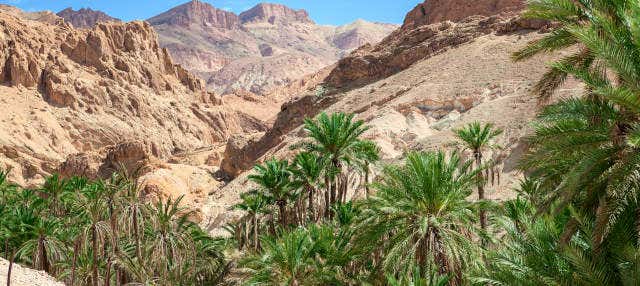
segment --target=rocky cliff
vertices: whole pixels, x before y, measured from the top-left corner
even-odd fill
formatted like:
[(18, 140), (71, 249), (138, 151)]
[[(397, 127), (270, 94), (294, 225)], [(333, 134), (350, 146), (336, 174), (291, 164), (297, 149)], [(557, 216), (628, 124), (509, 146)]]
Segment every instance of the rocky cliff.
[[(182, 155), (193, 150), (209, 150), (204, 158), (196, 160), (197, 166), (206, 165), (207, 157), (211, 156), (210, 165), (214, 165), (218, 146), (223, 145), (232, 134), (264, 131), (266, 126), (263, 122), (239, 111), (227, 108), (219, 97), (207, 91), (203, 82), (174, 62), (166, 49), (160, 48), (156, 34), (150, 25), (144, 22), (118, 23), (99, 23), (92, 29), (78, 30), (63, 21), (51, 24), (22, 17), (23, 13), (11, 13), (0, 11), (0, 109), (7, 111), (0, 114), (0, 169), (11, 169), (10, 177), (13, 181), (26, 186), (40, 182), (44, 176), (57, 172), (71, 175), (104, 176), (123, 165), (131, 171), (141, 166), (147, 167), (146, 172), (175, 167), (163, 163), (172, 160), (177, 164), (182, 163)], [(215, 170), (208, 170), (202, 173), (207, 175)], [(179, 191), (189, 193), (189, 187)]]
[(189, 70), (205, 79), (210, 88), (221, 94), (250, 93), (263, 95), (275, 89), (289, 84), (307, 74), (312, 74), (325, 67), (332, 64), (347, 53), (365, 43), (376, 43), (398, 26), (360, 21), (340, 27), (316, 25), (305, 10), (295, 10), (283, 5), (262, 3), (238, 15), (214, 7), (207, 3), (195, 0), (179, 6), (148, 20), (159, 33), (161, 46), (168, 48), (175, 59)]
[(451, 21), (456, 22), (475, 15), (486, 16), (498, 15), (500, 14), (513, 16), (525, 8), (526, 0), (477, 0), (473, 1), (465, 0), (426, 0), (425, 2), (418, 5), (406, 15), (404, 22), (403, 27), (408, 29), (415, 28), (422, 25), (428, 24), (432, 24), (445, 21)]
[(96, 11), (88, 8), (84, 8), (77, 10), (77, 11), (71, 8), (67, 8), (55, 14), (62, 18), (67, 22), (71, 24), (77, 28), (90, 28), (94, 27), (97, 23), (106, 22), (120, 22), (121, 20), (112, 17), (101, 11)]

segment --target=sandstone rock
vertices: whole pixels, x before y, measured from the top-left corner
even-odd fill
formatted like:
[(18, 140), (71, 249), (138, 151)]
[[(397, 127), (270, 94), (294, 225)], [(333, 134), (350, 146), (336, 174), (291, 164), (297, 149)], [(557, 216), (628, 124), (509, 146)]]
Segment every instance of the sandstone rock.
[(65, 161), (59, 166), (56, 172), (61, 176), (65, 178), (76, 176), (81, 176), (92, 179), (97, 178), (98, 174), (98, 167), (94, 165), (96, 165), (97, 158), (92, 158), (92, 155), (86, 154), (75, 154), (69, 155)]
[(230, 178), (234, 178), (244, 171), (252, 167), (252, 161), (256, 160), (250, 156), (254, 155), (246, 148), (251, 147), (255, 147), (256, 142), (264, 136), (263, 132), (250, 135), (240, 135), (231, 137), (227, 143), (221, 164), (221, 169), (224, 174)]
[(120, 22), (120, 20), (112, 17), (108, 15), (101, 11), (97, 11), (87, 8), (83, 8), (77, 11), (72, 8), (67, 8), (55, 14), (62, 18), (66, 21), (70, 23), (77, 28), (90, 28), (94, 27), (97, 23), (102, 22)]
[(150, 153), (146, 146), (141, 142), (134, 141), (132, 142), (125, 142), (109, 147), (106, 151), (106, 157), (102, 160), (103, 164), (99, 167), (98, 174), (102, 177), (106, 177), (115, 172), (125, 172), (130, 175), (141, 174), (146, 170), (142, 169), (147, 165), (150, 158)]

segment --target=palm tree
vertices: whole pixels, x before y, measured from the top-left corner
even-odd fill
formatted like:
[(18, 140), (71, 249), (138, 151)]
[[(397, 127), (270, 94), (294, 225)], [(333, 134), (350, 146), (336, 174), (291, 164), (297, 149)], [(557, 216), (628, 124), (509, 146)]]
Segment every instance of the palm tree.
[[(545, 201), (540, 205), (547, 211), (553, 207), (557, 213), (569, 205), (576, 207), (576, 217), (569, 221), (562, 236), (565, 240), (572, 237), (579, 225), (578, 216), (596, 216), (592, 240), (595, 251), (602, 244), (621, 213), (636, 206), (627, 202), (634, 201), (637, 193), (636, 185), (640, 158), (639, 146), (640, 131), (638, 117), (640, 110), (640, 63), (637, 56), (640, 52), (640, 37), (637, 18), (640, 4), (636, 1), (626, 0), (617, 1), (609, 0), (586, 1), (535, 0), (531, 3), (528, 13), (531, 17), (556, 20), (560, 25), (552, 35), (557, 35), (555, 40), (549, 39), (539, 43), (526, 54), (534, 55), (542, 51), (551, 51), (578, 44), (580, 56), (558, 61), (552, 64), (557, 79), (571, 75), (585, 84), (586, 96), (582, 98), (565, 99), (545, 109), (539, 116), (535, 134), (531, 139), (532, 150), (522, 165), (523, 169), (541, 179), (541, 188), (545, 193)], [(640, 211), (636, 211), (636, 219), (640, 223)]]
[(525, 219), (517, 219), (506, 218), (500, 221), (506, 235), (500, 239), (504, 246), (491, 252), (488, 257), (488, 268), (478, 272), (472, 280), (477, 285), (612, 285), (638, 285), (640, 281), (640, 249), (637, 245), (637, 233), (626, 226), (635, 219), (630, 215), (626, 214), (626, 222), (621, 222), (613, 227), (611, 235), (602, 249), (596, 252), (590, 238), (594, 222), (583, 217), (576, 233), (567, 244), (561, 243), (565, 224), (571, 219), (570, 210), (560, 214), (535, 216), (535, 211), (525, 198), (518, 198), (520, 209), (519, 213), (528, 213)]
[[(251, 220), (251, 224), (253, 229), (253, 242), (254, 250), (258, 251), (260, 247), (259, 244), (260, 220), (259, 216), (267, 212), (267, 208), (271, 203), (268, 197), (265, 196), (261, 193), (255, 190), (245, 193), (241, 194), (242, 202), (234, 206), (234, 208), (247, 212), (248, 220)], [(248, 226), (245, 226), (245, 231), (248, 237)]]
[(150, 239), (148, 247), (151, 249), (150, 263), (161, 277), (166, 280), (171, 275), (175, 276), (175, 271), (181, 270), (182, 266), (188, 263), (189, 256), (194, 255), (193, 241), (190, 236), (189, 231), (193, 224), (187, 219), (192, 212), (190, 212), (180, 205), (184, 197), (180, 196), (177, 200), (173, 200), (170, 198), (164, 203), (161, 199), (150, 209), (149, 226), (147, 230)]
[(268, 197), (278, 205), (280, 225), (284, 228), (287, 224), (287, 218), (286, 207), (291, 197), (292, 183), (291, 179), (292, 175), (290, 170), (288, 161), (284, 160), (278, 160), (273, 158), (260, 165), (256, 165), (254, 169), (255, 174), (249, 176), (249, 179), (258, 185), (260, 190)]
[(314, 248), (313, 242), (305, 229), (298, 229), (293, 231), (284, 233), (281, 238), (267, 237), (263, 237), (262, 244), (264, 249), (262, 253), (250, 256), (241, 261), (241, 265), (247, 269), (251, 275), (250, 279), (244, 284), (249, 285), (288, 285), (292, 286), (305, 285), (319, 285), (314, 283), (313, 267), (314, 263)]
[(380, 160), (380, 148), (373, 142), (368, 140), (364, 140), (359, 142), (356, 146), (355, 157), (356, 158), (355, 163), (357, 167), (364, 175), (364, 179), (365, 195), (367, 199), (370, 195), (370, 180), (371, 164), (372, 164)]
[[(479, 122), (473, 122), (463, 128), (454, 131), (459, 139), (464, 145), (466, 149), (472, 151), (476, 166), (476, 168), (483, 168), (483, 151), (490, 148), (494, 148), (492, 141), (503, 132), (499, 129), (495, 129), (493, 124), (487, 124), (483, 125)], [(481, 172), (478, 172), (476, 181), (478, 192), (478, 199), (481, 201), (485, 200), (485, 193), (484, 186), (486, 185), (486, 181)], [(479, 214), (481, 228), (486, 232), (487, 224), (487, 218), (486, 211), (482, 207)]]
[(66, 255), (64, 242), (59, 238), (62, 227), (60, 220), (56, 218), (36, 217), (31, 223), (24, 225), (27, 235), (33, 238), (24, 242), (18, 252), (18, 256), (23, 258), (32, 257), (32, 265), (37, 269), (55, 275), (54, 268), (55, 263), (64, 260)]
[(362, 220), (356, 226), (363, 231), (356, 242), (362, 247), (375, 249), (382, 248), (384, 254), (381, 267), (389, 273), (399, 273), (413, 265), (422, 265), (424, 271), (434, 271), (442, 275), (450, 275), (452, 285), (461, 285), (463, 271), (477, 252), (471, 236), (474, 232), (472, 204), (465, 199), (471, 194), (477, 172), (469, 172), (471, 162), (462, 163), (457, 153), (447, 157), (442, 151), (437, 153), (412, 153), (408, 155), (404, 167), (389, 166), (384, 169), (379, 183), (373, 184), (378, 193), (363, 203), (365, 207), (361, 216)]
[[(335, 204), (340, 197), (344, 197), (347, 186), (347, 179), (343, 172), (345, 167), (354, 162), (360, 149), (358, 147), (361, 141), (360, 137), (368, 129), (362, 120), (354, 121), (354, 114), (335, 113), (330, 116), (325, 113), (321, 113), (317, 118), (317, 120), (305, 119), (304, 129), (312, 140), (303, 144), (307, 151), (316, 153), (324, 159), (327, 163), (325, 172), (325, 184), (329, 191), (329, 197), (330, 205)], [(328, 208), (326, 214), (331, 215)]]
[(51, 214), (60, 217), (64, 215), (66, 211), (63, 201), (65, 195), (69, 189), (67, 181), (61, 178), (57, 174), (47, 178), (41, 189), (39, 191), (47, 200)]
[(305, 152), (297, 154), (291, 166), (291, 171), (294, 177), (293, 184), (296, 188), (300, 188), (308, 194), (308, 210), (309, 220), (316, 221), (318, 217), (316, 214), (315, 205), (316, 200), (314, 197), (317, 191), (317, 187), (321, 185), (320, 181), (322, 173), (324, 169), (324, 163), (320, 157), (313, 153)]
[(108, 204), (106, 199), (105, 184), (103, 181), (96, 181), (86, 186), (77, 196), (76, 201), (78, 214), (81, 218), (86, 218), (88, 223), (83, 226), (82, 234), (84, 247), (91, 249), (85, 251), (91, 253), (91, 262), (93, 263), (91, 273), (91, 284), (95, 286), (99, 285), (99, 264), (102, 259), (99, 259), (99, 255), (104, 254), (105, 244), (112, 235), (111, 229), (109, 224), (105, 219), (107, 216)]

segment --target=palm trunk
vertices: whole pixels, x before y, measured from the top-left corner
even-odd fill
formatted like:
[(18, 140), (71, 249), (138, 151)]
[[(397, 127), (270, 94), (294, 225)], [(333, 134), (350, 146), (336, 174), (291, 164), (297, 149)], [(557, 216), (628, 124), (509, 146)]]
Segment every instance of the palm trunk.
[(74, 286), (75, 284), (75, 279), (77, 263), (77, 256), (79, 249), (79, 238), (76, 238), (76, 239), (74, 242), (73, 257), (71, 273), (71, 284), (69, 285)]
[[(9, 286), (11, 285), (11, 280), (12, 270), (14, 262), (15, 257), (15, 253), (13, 250), (9, 252), (11, 253), (9, 257), (9, 264), (7, 272), (7, 281), (6, 285)], [(9, 251), (8, 249), (7, 247), (7, 251)]]
[[(483, 178), (482, 172), (481, 171), (477, 174), (477, 178), (478, 198), (482, 202), (485, 198), (485, 194)], [(480, 224), (482, 229), (486, 232), (487, 226), (487, 220), (486, 211), (482, 208), (479, 213)], [(482, 165), (482, 155), (480, 151), (475, 149), (474, 153), (477, 167), (480, 168)], [(484, 246), (484, 242), (483, 240), (483, 244)]]
[[(119, 253), (118, 238), (118, 229), (117, 218), (114, 212), (113, 201), (111, 200), (109, 205), (110, 221), (113, 239), (113, 253), (112, 251), (113, 257), (117, 257)], [(115, 268), (115, 276), (116, 274), (115, 280), (117, 286), (120, 280), (121, 272), (117, 265), (113, 268)], [(109, 264), (108, 267), (110, 267)]]
[(92, 270), (92, 282), (93, 286), (98, 286), (98, 259), (97, 255), (98, 251), (97, 232), (97, 230), (95, 224), (92, 227), (92, 257), (93, 261)]
[(287, 221), (286, 216), (286, 206), (284, 201), (281, 200), (277, 202), (279, 209), (279, 216), (280, 223), (284, 230), (285, 227), (286, 228)]
[(258, 235), (259, 229), (259, 219), (257, 218), (257, 214), (254, 214), (253, 219), (253, 225), (254, 231), (253, 235), (254, 245), (254, 250), (257, 252), (259, 248), (259, 238), (258, 240), (259, 234)]
[(139, 236), (138, 223), (138, 211), (137, 207), (134, 207), (133, 210), (132, 218), (133, 220), (134, 236), (136, 252), (136, 256), (137, 256), (139, 262), (141, 262), (142, 261), (141, 256), (142, 258), (141, 251), (140, 240)]
[(324, 217), (328, 219), (330, 218), (330, 213), (329, 215), (331, 202), (330, 197), (331, 188), (330, 184), (331, 184), (329, 177), (327, 176), (325, 179), (326, 190), (324, 194), (325, 202), (325, 208)]
[(316, 219), (314, 205), (314, 188), (311, 186), (307, 185), (308, 197), (308, 210), (310, 221), (315, 221)]
[(365, 193), (366, 199), (369, 199), (370, 194), (369, 181), (369, 163), (366, 163), (365, 168), (365, 179), (364, 177), (365, 183)]
[(248, 218), (246, 218), (244, 219), (243, 228), (243, 234), (244, 232), (243, 241), (243, 245), (247, 245), (247, 249), (249, 248), (250, 238), (249, 240), (250, 233), (249, 222)]
[(107, 260), (107, 262), (105, 274), (105, 280), (104, 285), (106, 286), (110, 286), (110, 282), (111, 268), (111, 258), (110, 256)]
[(39, 253), (41, 264), (41, 269), (46, 272), (50, 274), (50, 267), (49, 262), (47, 258), (47, 254), (45, 245), (45, 237), (40, 236), (38, 240), (38, 246), (40, 254)]

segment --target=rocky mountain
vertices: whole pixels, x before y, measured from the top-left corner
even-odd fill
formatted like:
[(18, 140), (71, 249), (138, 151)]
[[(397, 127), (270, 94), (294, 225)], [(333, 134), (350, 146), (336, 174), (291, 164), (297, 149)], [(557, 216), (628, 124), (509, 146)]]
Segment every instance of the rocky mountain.
[[(132, 171), (144, 167), (144, 174), (149, 175), (148, 193), (179, 195), (183, 193), (206, 195), (192, 175), (201, 174), (204, 181), (213, 179), (210, 173), (215, 172), (220, 150), (231, 135), (264, 131), (266, 126), (263, 122), (245, 113), (228, 108), (218, 96), (206, 90), (203, 81), (174, 63), (168, 51), (159, 46), (156, 33), (147, 22), (116, 23), (99, 23), (92, 29), (76, 29), (64, 21), (59, 21), (55, 24), (34, 20), (17, 9), (0, 10), (0, 108), (6, 111), (0, 114), (0, 168), (11, 170), (10, 179), (24, 186), (40, 182), (44, 176), (57, 172), (67, 175), (106, 176), (122, 166)], [(169, 172), (174, 175), (157, 180), (152, 174)], [(192, 150), (199, 150), (201, 157), (188, 156)]]
[(97, 23), (104, 22), (120, 22), (120, 19), (114, 18), (101, 11), (97, 11), (87, 8), (83, 8), (76, 11), (71, 8), (67, 8), (55, 14), (60, 17), (77, 28), (90, 28), (94, 27)]
[(206, 80), (209, 87), (219, 93), (224, 94), (244, 93), (248, 92), (263, 95), (278, 87), (285, 86), (307, 74), (312, 74), (325, 67), (334, 63), (350, 51), (365, 43), (374, 43), (379, 41), (398, 26), (388, 24), (372, 23), (361, 20), (339, 27), (317, 25), (310, 18), (306, 11), (292, 9), (283, 5), (262, 3), (238, 15), (234, 13), (216, 8), (205, 2), (193, 0), (147, 20), (160, 35), (160, 44), (169, 50), (178, 63)]
[[(221, 165), (222, 171), (234, 179), (208, 201), (206, 208), (210, 229), (216, 229), (235, 216), (224, 209), (229, 205), (238, 202), (239, 194), (252, 187), (247, 178), (253, 165), (272, 157), (285, 158), (292, 156), (291, 146), (301, 141), (305, 135), (301, 125), (305, 117), (312, 117), (321, 112), (339, 112), (354, 113), (370, 127), (364, 137), (377, 142), (385, 163), (399, 161), (408, 150), (455, 149), (453, 130), (475, 121), (490, 122), (505, 131), (497, 143), (504, 149), (487, 155), (501, 168), (504, 175), (494, 187), (488, 197), (499, 200), (509, 198), (520, 177), (515, 168), (515, 163), (527, 146), (521, 139), (530, 132), (529, 124), (538, 109), (537, 99), (530, 95), (531, 87), (546, 70), (545, 62), (552, 60), (554, 55), (515, 64), (510, 57), (511, 53), (533, 40), (540, 38), (547, 30), (547, 23), (527, 21), (520, 18), (517, 11), (498, 3), (492, 13), (481, 5), (443, 18), (441, 22), (430, 23), (428, 12), (421, 21), (412, 10), (407, 16), (406, 24), (376, 45), (365, 45), (341, 60), (317, 81), (324, 92), (310, 91), (301, 93), (283, 106), (272, 127), (262, 136), (234, 136), (229, 140)], [(582, 92), (578, 85), (571, 83), (559, 96), (567, 96)], [(442, 1), (440, 11), (454, 10), (456, 1)], [(433, 5), (429, 0), (415, 8)]]

